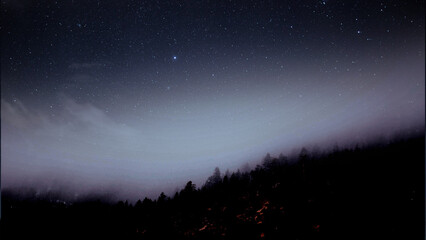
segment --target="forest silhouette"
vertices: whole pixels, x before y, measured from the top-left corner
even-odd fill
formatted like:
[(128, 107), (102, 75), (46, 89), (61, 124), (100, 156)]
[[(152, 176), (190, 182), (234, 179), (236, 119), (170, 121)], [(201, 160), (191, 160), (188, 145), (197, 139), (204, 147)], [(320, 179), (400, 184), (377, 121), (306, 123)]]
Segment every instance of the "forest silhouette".
[(400, 138), (389, 143), (371, 144), (364, 147), (340, 148), (336, 147), (328, 152), (316, 152), (303, 148), (297, 157), (288, 157), (281, 154), (277, 158), (267, 154), (261, 163), (251, 170), (222, 173), (217, 167), (202, 187), (198, 187), (190, 181), (172, 196), (167, 196), (163, 193), (156, 199), (144, 198), (132, 204), (125, 200), (112, 203), (101, 197), (72, 202), (58, 200), (57, 194), (53, 193), (38, 196), (30, 192), (23, 197), (11, 190), (2, 190), (2, 203), (1, 235), (16, 239), (27, 237), (39, 237), (61, 239), (67, 237), (83, 238), (92, 237), (98, 239), (106, 237), (114, 239), (424, 239), (424, 220), (425, 200), (424, 196), (425, 146), (425, 135), (418, 137)]

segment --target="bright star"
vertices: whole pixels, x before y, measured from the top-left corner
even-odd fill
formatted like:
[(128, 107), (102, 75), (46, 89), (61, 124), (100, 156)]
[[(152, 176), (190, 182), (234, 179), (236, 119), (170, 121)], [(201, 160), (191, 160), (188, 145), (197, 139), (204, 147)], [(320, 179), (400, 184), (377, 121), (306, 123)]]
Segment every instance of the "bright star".
[(177, 58), (177, 56), (173, 56), (173, 60), (176, 60)]

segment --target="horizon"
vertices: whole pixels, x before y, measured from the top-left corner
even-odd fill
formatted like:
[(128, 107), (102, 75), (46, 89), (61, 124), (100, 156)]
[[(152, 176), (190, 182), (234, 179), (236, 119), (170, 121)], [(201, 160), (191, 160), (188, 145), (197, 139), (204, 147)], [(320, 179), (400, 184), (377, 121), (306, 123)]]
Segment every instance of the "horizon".
[[(124, 194), (116, 188), (110, 186), (103, 189), (96, 188), (82, 192), (72, 188), (71, 189), (69, 184), (58, 184), (52, 188), (52, 186), (44, 186), (27, 184), (6, 188), (2, 188), (1, 192), (14, 200), (43, 200), (50, 196), (57, 200), (65, 201), (69, 204), (91, 201), (100, 201), (105, 203), (114, 204), (118, 201), (127, 201), (131, 204), (135, 204), (139, 200), (146, 198), (156, 201), (160, 194), (164, 193), (166, 197), (173, 198), (174, 195), (184, 189), (185, 184), (189, 182), (195, 183), (196, 190), (201, 190), (213, 172), (213, 168), (209, 175), (201, 179), (199, 183), (195, 182), (191, 179), (186, 179), (180, 186), (175, 187), (173, 191), (169, 189), (164, 190), (158, 189), (149, 193), (141, 192), (138, 194)], [(305, 146), (293, 149), (286, 154), (281, 153), (274, 155), (267, 153), (260, 159), (249, 162), (244, 162), (239, 168), (233, 169), (219, 169), (222, 178), (228, 173), (232, 175), (238, 172), (243, 173), (249, 173), (260, 167), (264, 168), (264, 160), (267, 154), (271, 157), (271, 160), (285, 161), (291, 164), (296, 164), (299, 159), (301, 150), (306, 150), (309, 159), (321, 159), (334, 153), (343, 152), (347, 150), (353, 151), (357, 149), (364, 151), (372, 148), (383, 147), (387, 147), (392, 144), (419, 139), (425, 139), (425, 135), (418, 131), (418, 128), (416, 128), (385, 137), (381, 135), (368, 142), (358, 142), (345, 145), (339, 145), (336, 143), (325, 148), (322, 148), (317, 145)], [(279, 155), (281, 155), (285, 158), (281, 160)]]

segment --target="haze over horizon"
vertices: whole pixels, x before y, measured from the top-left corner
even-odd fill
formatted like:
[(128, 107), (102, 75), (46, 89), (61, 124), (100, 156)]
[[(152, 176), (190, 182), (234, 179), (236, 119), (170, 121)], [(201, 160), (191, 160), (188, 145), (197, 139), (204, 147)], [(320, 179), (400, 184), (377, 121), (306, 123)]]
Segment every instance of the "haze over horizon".
[(379, 136), (389, 136), (407, 130), (425, 132), (425, 57), (424, 2), (382, 1), (308, 1), (302, 4), (292, 1), (194, 1), (179, 2), (121, 1), (66, 1), (2, 1), (1, 104), (1, 188), (29, 186), (57, 189), (64, 188), (68, 191), (79, 194), (114, 190), (121, 196), (130, 198), (155, 197), (162, 191), (171, 194), (191, 179), (199, 188), (217, 165), (222, 171), (235, 170), (247, 162), (259, 161), (268, 151), (271, 155), (288, 154), (304, 146), (327, 148), (336, 143), (343, 145), (369, 141)]

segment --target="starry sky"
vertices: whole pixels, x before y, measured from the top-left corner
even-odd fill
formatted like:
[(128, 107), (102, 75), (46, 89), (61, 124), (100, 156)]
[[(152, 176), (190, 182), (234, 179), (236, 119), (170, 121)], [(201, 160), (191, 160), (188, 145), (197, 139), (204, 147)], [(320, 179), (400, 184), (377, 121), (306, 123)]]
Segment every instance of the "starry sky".
[(407, 131), (424, 132), (425, 110), (425, 24), (424, 1), (341, 1), (331, 0), (315, 1), (191, 0), (169, 1), (94, 1), (72, 0), (61, 1), (1, 0), (1, 178), (3, 187), (40, 186), (50, 189), (67, 189), (74, 194), (113, 189), (125, 197), (157, 196), (162, 190), (169, 194), (191, 179), (200, 187), (215, 168), (235, 170), (247, 162), (260, 160), (268, 151), (274, 156), (282, 152), (288, 154), (303, 146), (319, 146), (325, 148), (334, 144), (344, 145)]

